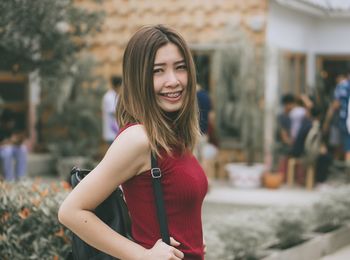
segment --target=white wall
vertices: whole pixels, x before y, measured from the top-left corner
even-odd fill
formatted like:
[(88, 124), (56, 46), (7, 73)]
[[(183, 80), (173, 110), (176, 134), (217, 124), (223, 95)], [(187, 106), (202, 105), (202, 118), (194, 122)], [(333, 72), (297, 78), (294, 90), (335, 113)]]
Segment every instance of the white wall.
[(313, 37), (312, 36), (313, 41), (311, 43), (310, 48), (317, 54), (335, 54), (350, 55), (350, 18), (327, 18), (329, 19), (324, 18), (322, 19), (317, 19), (312, 33)]
[(271, 48), (275, 48), (295, 52), (300, 52), (307, 55), (307, 77), (306, 79), (308, 87), (314, 85), (315, 65), (313, 57), (314, 54), (312, 50), (313, 42), (313, 32), (316, 22), (316, 18), (310, 15), (281, 6), (272, 1), (270, 1), (267, 25), (266, 41), (268, 46)]
[(266, 42), (269, 47), (278, 49), (305, 53), (307, 56), (307, 85), (311, 87), (315, 85), (316, 60), (316, 56), (321, 54), (326, 55), (350, 55), (350, 17), (346, 18), (322, 17), (313, 15), (300, 11), (281, 6), (273, 1), (269, 1), (269, 6), (267, 24)]
[(299, 13), (281, 6), (271, 1), (269, 7), (267, 25), (266, 41), (270, 46), (274, 46), (283, 49), (291, 50), (292, 51), (305, 52), (309, 49), (310, 41), (310, 33), (314, 25), (315, 19), (302, 13)]

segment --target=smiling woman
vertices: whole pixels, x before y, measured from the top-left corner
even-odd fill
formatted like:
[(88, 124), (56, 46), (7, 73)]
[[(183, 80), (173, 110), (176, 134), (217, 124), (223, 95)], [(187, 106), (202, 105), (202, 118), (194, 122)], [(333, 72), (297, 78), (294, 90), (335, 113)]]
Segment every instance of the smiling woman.
[(167, 112), (175, 112), (179, 110), (182, 106), (186, 89), (187, 88), (188, 76), (186, 64), (177, 46), (171, 43), (169, 43), (159, 49), (156, 54), (153, 73), (154, 89), (157, 96), (157, 102), (161, 109)]
[[(119, 259), (144, 259), (174, 260), (181, 259), (204, 260), (204, 248), (201, 213), (203, 201), (208, 188), (208, 182), (203, 170), (192, 152), (199, 136), (198, 113), (196, 98), (196, 81), (195, 68), (189, 48), (179, 33), (168, 27), (161, 25), (143, 27), (133, 35), (127, 45), (123, 59), (123, 83), (117, 107), (117, 120), (121, 130), (102, 160), (75, 188), (62, 204), (59, 211), (59, 220), (90, 245)], [(92, 211), (120, 185), (122, 185), (132, 224), (132, 241), (115, 232), (99, 220)], [(160, 229), (156, 214), (156, 208), (152, 185), (151, 154), (156, 155), (161, 175), (161, 181), (170, 241), (169, 245), (160, 240)]]

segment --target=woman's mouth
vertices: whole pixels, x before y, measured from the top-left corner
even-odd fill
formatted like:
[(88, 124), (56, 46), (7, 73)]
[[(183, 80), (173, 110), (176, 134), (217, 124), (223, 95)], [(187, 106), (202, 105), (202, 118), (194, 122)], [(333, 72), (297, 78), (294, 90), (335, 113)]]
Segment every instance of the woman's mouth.
[(168, 102), (172, 103), (176, 103), (181, 100), (182, 96), (183, 90), (179, 91), (169, 92), (163, 93), (159, 93), (159, 94), (162, 98), (162, 99), (167, 101)]
[(176, 98), (180, 96), (182, 92), (183, 91), (176, 91), (176, 92), (160, 93), (160, 95), (168, 98)]

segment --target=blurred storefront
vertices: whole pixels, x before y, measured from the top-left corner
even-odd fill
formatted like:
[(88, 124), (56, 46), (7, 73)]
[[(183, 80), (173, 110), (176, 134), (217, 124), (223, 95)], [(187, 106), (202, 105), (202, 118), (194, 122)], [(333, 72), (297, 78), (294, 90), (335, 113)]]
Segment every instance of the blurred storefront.
[(270, 0), (268, 9), (266, 33), (266, 47), (268, 55), (266, 62), (265, 95), (266, 112), (265, 125), (265, 146), (267, 150), (273, 138), (273, 131), (274, 119), (272, 115), (279, 103), (279, 97), (283, 94), (289, 92), (297, 95), (306, 94), (313, 96), (323, 105), (322, 109), (326, 110), (332, 98), (337, 75), (341, 73), (348, 73), (350, 69), (349, 57), (350, 53), (350, 47), (348, 43), (350, 39), (350, 1), (316, 0)]
[[(230, 50), (238, 41), (242, 41), (242, 34), (255, 50), (260, 49), (263, 54), (264, 69), (255, 72), (263, 74), (257, 81), (262, 81), (262, 87), (257, 86), (256, 103), (262, 103), (265, 117), (260, 135), (267, 154), (274, 137), (274, 121), (279, 105), (279, 97), (288, 91), (297, 94), (314, 94), (317, 86), (324, 83), (330, 97), (335, 84), (335, 77), (338, 72), (333, 65), (347, 63), (350, 53), (350, 30), (348, 25), (350, 21), (350, 1), (314, 0), (256, 0), (242, 1), (238, 0), (204, 1), (195, 0), (191, 1), (180, 0), (176, 1), (137, 1), (107, 0), (100, 6), (107, 14), (101, 36), (92, 39), (91, 50), (102, 64), (97, 70), (108, 79), (111, 74), (121, 74), (122, 53), (128, 39), (135, 30), (145, 24), (164, 23), (172, 26), (179, 30), (190, 44), (192, 49), (197, 68), (199, 83), (208, 90), (213, 101), (216, 114), (216, 129), (222, 144), (240, 135), (237, 123), (226, 123), (236, 116), (230, 116), (231, 104), (242, 98), (236, 89), (243, 88), (238, 81), (223, 87), (222, 72), (225, 68), (219, 57), (223, 49)], [(79, 1), (82, 5), (85, 1)], [(229, 96), (233, 96), (230, 101)]]
[[(83, 0), (76, 0), (77, 4), (84, 7), (104, 11), (106, 15), (101, 32), (89, 40), (89, 50), (100, 64), (95, 70), (108, 81), (111, 75), (122, 73), (122, 57), (125, 46), (131, 34), (142, 25), (162, 23), (175, 27), (189, 43), (192, 49), (198, 72), (198, 80), (203, 87), (209, 91), (217, 116), (216, 127), (221, 128), (225, 116), (219, 114), (226, 109), (221, 109), (227, 95), (221, 85), (223, 65), (217, 57), (220, 51), (231, 48), (244, 35), (250, 44), (264, 54), (262, 75), (260, 80), (263, 87), (259, 90), (258, 103), (261, 104), (265, 115), (263, 127), (265, 147), (269, 146), (273, 138), (274, 116), (277, 112), (279, 97), (286, 92), (313, 94), (320, 79), (331, 90), (334, 86), (334, 79), (337, 72), (336, 66), (343, 70), (343, 64), (349, 69), (350, 59), (350, 5), (349, 1), (313, 0), (195, 0), (191, 1), (181, 0), (164, 0), (148, 1), (126, 0), (103, 0), (99, 5)], [(0, 75), (0, 95), (4, 102), (1, 106), (9, 106), (23, 114), (32, 143), (35, 143), (36, 129), (35, 106), (39, 102), (38, 95), (40, 82), (35, 76), (19, 75), (5, 72)], [(223, 131), (223, 136), (227, 132), (231, 132), (235, 135), (234, 131)], [(239, 88), (238, 83), (231, 86)]]

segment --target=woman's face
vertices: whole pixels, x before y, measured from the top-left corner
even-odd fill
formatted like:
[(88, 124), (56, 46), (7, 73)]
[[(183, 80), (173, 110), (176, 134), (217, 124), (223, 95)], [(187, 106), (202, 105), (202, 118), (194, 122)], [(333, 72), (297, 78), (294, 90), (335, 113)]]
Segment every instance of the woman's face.
[(185, 97), (186, 90), (188, 82), (188, 75), (187, 66), (185, 62), (184, 58), (176, 45), (172, 43), (168, 43), (160, 48), (158, 50), (155, 57), (155, 61), (153, 67), (153, 80), (156, 97), (157, 102), (161, 109), (166, 112), (174, 112), (178, 111), (182, 107)]

